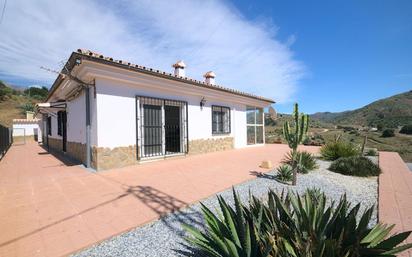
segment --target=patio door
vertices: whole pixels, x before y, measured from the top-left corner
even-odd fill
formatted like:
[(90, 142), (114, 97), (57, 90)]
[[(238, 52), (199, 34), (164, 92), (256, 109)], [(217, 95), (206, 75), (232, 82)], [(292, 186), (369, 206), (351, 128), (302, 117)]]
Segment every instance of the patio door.
[(138, 96), (136, 99), (137, 128), (137, 145), (139, 148), (137, 159), (141, 159), (155, 157), (159, 157), (176, 154), (182, 154), (187, 152), (187, 103), (182, 101), (155, 98)]
[(162, 106), (156, 105), (147, 104), (143, 104), (143, 118), (144, 116), (143, 123), (143, 133), (144, 139), (143, 152), (148, 156), (158, 156), (163, 154), (162, 145)]

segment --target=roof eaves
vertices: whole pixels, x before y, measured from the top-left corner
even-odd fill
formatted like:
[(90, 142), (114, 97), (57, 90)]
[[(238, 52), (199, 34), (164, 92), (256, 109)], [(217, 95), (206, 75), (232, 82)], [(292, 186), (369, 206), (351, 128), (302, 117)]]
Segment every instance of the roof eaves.
[[(191, 85), (209, 88), (209, 89), (218, 90), (245, 97), (252, 98), (256, 100), (264, 101), (270, 103), (275, 103), (275, 101), (271, 99), (259, 96), (222, 86), (218, 85), (214, 85), (208, 84), (203, 81), (199, 81), (191, 78), (174, 75), (170, 73), (147, 67), (131, 63), (126, 61), (120, 60), (116, 60), (111, 57), (106, 57), (100, 54), (93, 52), (89, 50), (78, 49), (77, 52), (73, 52), (65, 66), (66, 70), (71, 71), (74, 65), (72, 58), (73, 59), (77, 57), (84, 57), (92, 61), (96, 61), (102, 63), (122, 68), (126, 68), (135, 71), (141, 72), (152, 75), (164, 78), (191, 84)], [(57, 88), (63, 79), (60, 74), (56, 79), (48, 94), (47, 101)]]

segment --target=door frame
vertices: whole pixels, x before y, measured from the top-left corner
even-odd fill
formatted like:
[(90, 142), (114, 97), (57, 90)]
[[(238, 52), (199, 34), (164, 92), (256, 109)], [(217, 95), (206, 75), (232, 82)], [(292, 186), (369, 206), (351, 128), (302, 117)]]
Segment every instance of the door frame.
[(66, 111), (62, 111), (61, 123), (62, 129), (62, 150), (63, 152), (67, 152), (67, 113)]
[[(146, 96), (136, 95), (135, 97), (136, 109), (135, 107), (136, 130), (136, 156), (137, 160), (140, 160), (156, 158), (164, 158), (168, 156), (174, 155), (178, 155), (187, 154), (189, 150), (188, 123), (188, 105), (187, 101)], [(150, 157), (144, 155), (144, 143), (143, 120), (144, 119), (143, 112), (143, 104), (148, 101), (149, 102), (156, 103), (162, 106), (161, 110), (162, 116), (162, 154)], [(180, 124), (180, 133), (181, 151), (177, 153), (169, 154), (166, 152), (165, 139), (165, 105), (174, 105), (180, 107), (180, 115), (181, 119)]]

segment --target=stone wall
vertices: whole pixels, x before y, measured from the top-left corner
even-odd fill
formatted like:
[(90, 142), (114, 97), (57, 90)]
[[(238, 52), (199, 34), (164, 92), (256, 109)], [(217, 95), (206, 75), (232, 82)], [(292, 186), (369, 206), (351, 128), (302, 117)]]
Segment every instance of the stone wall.
[(212, 152), (219, 151), (229, 150), (234, 148), (234, 138), (232, 137), (221, 137), (223, 138), (209, 139), (201, 139), (193, 140), (189, 141), (189, 154), (195, 154)]
[(81, 143), (75, 142), (67, 142), (67, 154), (72, 158), (84, 164), (86, 163), (86, 145)]
[(58, 151), (62, 151), (63, 143), (62, 144), (62, 139), (58, 139), (49, 137), (48, 140), (49, 147), (51, 150)]
[(108, 148), (92, 146), (92, 161), (91, 166), (97, 170), (102, 170), (122, 167), (130, 165), (138, 164), (137, 157), (137, 149), (135, 144), (130, 146), (124, 147)]
[[(82, 163), (85, 164), (86, 160), (86, 145), (81, 143), (75, 142), (67, 142), (66, 148), (66, 152), (64, 155), (68, 157), (74, 161), (77, 161)], [(50, 150), (55, 151), (61, 153), (63, 153), (63, 146), (62, 139), (50, 138), (49, 136), (48, 141), (49, 139), (49, 144)]]

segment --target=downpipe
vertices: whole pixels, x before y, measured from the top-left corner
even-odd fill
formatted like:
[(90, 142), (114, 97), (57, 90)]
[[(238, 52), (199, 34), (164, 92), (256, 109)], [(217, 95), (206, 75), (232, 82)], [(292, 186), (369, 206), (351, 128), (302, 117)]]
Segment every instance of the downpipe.
[(85, 86), (84, 88), (85, 92), (85, 96), (86, 114), (86, 160), (86, 167), (89, 168), (91, 167), (91, 145), (90, 140), (91, 130), (90, 111), (90, 88), (89, 86)]

